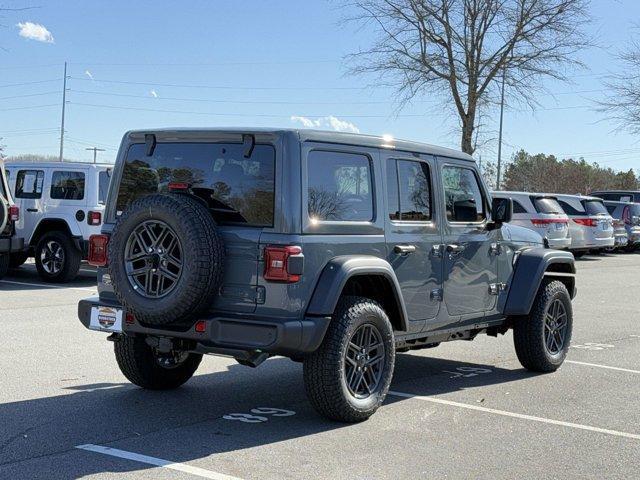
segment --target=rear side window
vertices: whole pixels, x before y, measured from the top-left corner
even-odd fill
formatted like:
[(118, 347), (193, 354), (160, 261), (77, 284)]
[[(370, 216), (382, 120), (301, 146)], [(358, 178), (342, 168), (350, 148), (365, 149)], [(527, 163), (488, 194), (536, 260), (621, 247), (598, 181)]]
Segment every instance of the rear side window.
[(563, 200), (558, 200), (559, 205), (561, 206), (563, 210), (567, 215), (572, 216), (584, 215), (585, 213), (584, 209), (582, 209), (582, 205), (580, 203), (580, 210), (576, 208), (567, 202)]
[(16, 183), (15, 194), (16, 198), (35, 199), (41, 198), (42, 194), (44, 175), (44, 171), (40, 170), (19, 170), (16, 176)]
[(607, 211), (602, 201), (594, 200), (586, 200), (582, 202), (587, 213), (590, 215), (607, 214)]
[(308, 216), (313, 221), (371, 221), (373, 216), (372, 176), (370, 160), (366, 155), (358, 154), (314, 150), (309, 153), (307, 161), (308, 171)]
[(538, 213), (547, 214), (562, 214), (563, 210), (556, 199), (550, 198), (537, 197), (532, 199), (535, 208)]
[(50, 199), (69, 200), (81, 200), (84, 198), (85, 184), (85, 175), (83, 172), (63, 171), (54, 171), (52, 175), (52, 180), (50, 192)]
[(607, 205), (606, 208), (608, 213), (613, 216), (615, 211), (617, 207), (614, 205)]
[(486, 212), (484, 199), (478, 179), (473, 170), (464, 167), (452, 166), (446, 166), (442, 169), (445, 192), (445, 200), (447, 219), (453, 222), (480, 222), (486, 219)]
[(107, 170), (99, 172), (98, 177), (98, 202), (101, 204), (106, 204), (110, 180), (112, 172), (112, 169), (107, 169)]
[(412, 221), (419, 221), (426, 222), (432, 219), (431, 205), (431, 183), (428, 165), (423, 162), (403, 160), (392, 160), (387, 163), (389, 215), (391, 220)]
[(519, 201), (514, 199), (513, 202), (513, 213), (516, 214), (524, 214), (528, 213), (526, 209)]
[(120, 214), (133, 200), (143, 195), (169, 192), (171, 183), (187, 184), (190, 192), (203, 200), (209, 208), (215, 220), (223, 224), (244, 224), (252, 226), (272, 226), (274, 216), (275, 150), (272, 145), (256, 144), (250, 158), (245, 158), (243, 145), (239, 143), (158, 143), (152, 156), (146, 156), (145, 145), (136, 143), (129, 148), (120, 183), (116, 205)]

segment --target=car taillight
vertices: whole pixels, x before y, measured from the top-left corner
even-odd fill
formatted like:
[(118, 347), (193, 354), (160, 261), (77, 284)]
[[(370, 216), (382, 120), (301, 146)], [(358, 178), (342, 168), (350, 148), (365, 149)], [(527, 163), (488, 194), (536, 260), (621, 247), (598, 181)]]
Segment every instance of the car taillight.
[(267, 246), (264, 251), (265, 268), (264, 275), (265, 280), (292, 283), (299, 282), (303, 269), (303, 261), (302, 248), (298, 246)]
[(91, 235), (89, 239), (88, 258), (88, 263), (93, 266), (102, 267), (106, 266), (108, 263), (107, 248), (109, 240), (109, 235), (98, 234), (100, 235)]
[(87, 217), (87, 223), (90, 225), (95, 226), (99, 226), (101, 223), (101, 219), (102, 215), (101, 212), (97, 211), (89, 211)]
[(15, 222), (19, 221), (19, 207), (14, 205), (13, 205), (11, 206), (10, 206), (8, 211), (9, 215), (9, 220)]
[(598, 220), (590, 218), (574, 218), (573, 221), (578, 224), (585, 226), (592, 227), (597, 227), (598, 225)]
[(568, 225), (568, 221), (565, 219), (558, 218), (554, 218), (552, 219), (532, 219), (531, 221), (534, 226), (538, 227), (542, 227), (547, 226), (551, 224), (563, 224)]

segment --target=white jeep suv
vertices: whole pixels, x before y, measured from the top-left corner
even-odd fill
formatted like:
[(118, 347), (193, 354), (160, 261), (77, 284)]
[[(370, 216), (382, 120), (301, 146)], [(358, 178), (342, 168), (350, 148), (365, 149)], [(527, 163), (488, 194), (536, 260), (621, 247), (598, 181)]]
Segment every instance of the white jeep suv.
[(69, 162), (50, 162), (45, 163), (25, 162), (6, 164), (10, 187), (21, 213), (16, 229), (19, 235), (24, 238), (25, 250), (11, 255), (11, 267), (16, 268), (25, 262), (29, 256), (35, 257), (36, 266), (41, 279), (50, 282), (68, 282), (76, 277), (82, 260), (86, 259), (88, 239), (92, 235), (100, 232), (107, 193), (112, 169), (112, 165)]

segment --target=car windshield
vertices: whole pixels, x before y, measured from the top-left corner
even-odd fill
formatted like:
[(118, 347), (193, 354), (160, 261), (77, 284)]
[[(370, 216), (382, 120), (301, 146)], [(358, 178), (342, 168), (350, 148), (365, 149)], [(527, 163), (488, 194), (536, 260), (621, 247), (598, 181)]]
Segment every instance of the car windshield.
[(272, 145), (256, 145), (250, 157), (245, 159), (243, 145), (230, 143), (158, 143), (151, 156), (146, 156), (145, 144), (134, 144), (130, 146), (124, 166), (117, 199), (117, 214), (121, 213), (133, 200), (143, 195), (169, 192), (171, 183), (186, 184), (192, 194), (202, 199), (208, 206), (215, 220), (220, 223), (247, 224), (254, 226), (269, 226), (273, 225), (274, 205), (274, 173), (275, 151)]
[(564, 213), (562, 208), (559, 204), (557, 200), (553, 198), (543, 197), (537, 197), (533, 199), (533, 203), (537, 212), (544, 214), (560, 214)]
[(588, 215), (608, 214), (607, 210), (602, 201), (600, 200), (585, 200), (581, 203), (583, 203), (585, 209)]

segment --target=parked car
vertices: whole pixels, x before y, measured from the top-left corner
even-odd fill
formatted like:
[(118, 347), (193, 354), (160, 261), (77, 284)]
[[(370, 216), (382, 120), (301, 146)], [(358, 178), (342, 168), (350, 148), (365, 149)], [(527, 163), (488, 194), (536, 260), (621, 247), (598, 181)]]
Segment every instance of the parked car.
[(111, 333), (117, 363), (126, 378), (145, 389), (178, 388), (194, 374), (204, 354), (230, 355), (243, 365), (256, 366), (272, 355), (283, 355), (304, 363), (304, 382), (310, 402), (324, 417), (347, 422), (361, 421), (371, 416), (384, 400), (392, 378), (396, 351), (433, 347), (440, 342), (502, 334), (513, 328), (517, 357), (526, 368), (547, 373), (560, 367), (568, 350), (572, 326), (571, 298), (575, 295), (574, 260), (570, 253), (544, 248), (539, 234), (506, 223), (513, 217), (511, 199), (491, 198), (471, 157), (461, 152), (415, 143), (346, 133), (286, 130), (205, 130), (134, 131), (124, 135), (110, 187), (102, 233), (90, 237), (89, 261), (98, 267), (98, 296), (80, 301), (78, 313), (81, 324), (90, 329)]
[(601, 198), (604, 200), (618, 201), (627, 202), (640, 203), (640, 191), (626, 190), (608, 190), (604, 191), (596, 191), (589, 194), (595, 197)]
[(7, 180), (3, 161), (0, 158), (0, 280), (6, 275), (9, 269), (11, 256), (12, 252), (19, 252), (23, 250), (24, 246), (24, 239), (15, 233), (15, 224), (19, 219), (20, 215), (19, 208), (14, 204)]
[(11, 267), (16, 268), (26, 261), (29, 256), (34, 256), (37, 270), (42, 279), (49, 282), (67, 282), (76, 277), (82, 260), (86, 259), (88, 240), (91, 234), (100, 232), (112, 165), (66, 162), (56, 162), (38, 163), (27, 162), (7, 164), (7, 170), (15, 200), (23, 213), (20, 220), (16, 225), (16, 230), (25, 240), (25, 248), (23, 252), (12, 254)]
[(636, 203), (627, 202), (605, 201), (604, 203), (608, 211), (617, 223), (624, 229), (628, 239), (626, 246), (629, 251), (640, 249), (640, 204)]
[(540, 234), (550, 248), (567, 249), (571, 246), (571, 238), (569, 234), (569, 219), (553, 195), (523, 192), (496, 191), (492, 193), (493, 198), (511, 198), (513, 202), (513, 217), (510, 223), (530, 229)]
[(570, 219), (569, 228), (571, 239), (571, 251), (578, 257), (589, 251), (599, 252), (615, 246), (613, 220), (605, 207), (602, 199), (589, 196), (557, 194), (556, 199)]

